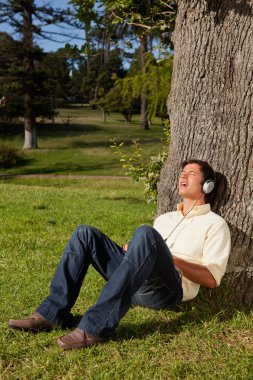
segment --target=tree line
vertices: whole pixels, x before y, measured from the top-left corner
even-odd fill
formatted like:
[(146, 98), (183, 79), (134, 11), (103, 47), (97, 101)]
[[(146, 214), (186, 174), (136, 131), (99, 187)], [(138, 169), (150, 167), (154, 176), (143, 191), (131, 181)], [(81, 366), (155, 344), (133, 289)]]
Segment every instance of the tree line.
[[(69, 102), (88, 103), (101, 109), (104, 120), (107, 113), (113, 111), (121, 112), (129, 123), (133, 114), (141, 112), (141, 128), (148, 129), (153, 116), (166, 117), (166, 101), (169, 91), (172, 68), (172, 57), (168, 58), (171, 45), (171, 33), (174, 26), (175, 4), (171, 1), (132, 1), (127, 4), (113, 1), (72, 1), (75, 13), (68, 8), (61, 10), (48, 6), (39, 6), (34, 0), (12, 1), (2, 1), (0, 9), (0, 21), (9, 23), (21, 38), (16, 39), (4, 32), (0, 33), (0, 96), (4, 101), (0, 111), (2, 120), (7, 121), (23, 115), (25, 134), (24, 149), (37, 148), (36, 125), (41, 118), (49, 117), (53, 118), (56, 109)], [(47, 36), (43, 26), (57, 23), (83, 28), (85, 32), (85, 40), (81, 49), (68, 44), (57, 52), (45, 53), (35, 44), (35, 36), (38, 35), (43, 38), (54, 38)], [(154, 44), (163, 50), (154, 54)], [(126, 67), (126, 59), (129, 63)]]

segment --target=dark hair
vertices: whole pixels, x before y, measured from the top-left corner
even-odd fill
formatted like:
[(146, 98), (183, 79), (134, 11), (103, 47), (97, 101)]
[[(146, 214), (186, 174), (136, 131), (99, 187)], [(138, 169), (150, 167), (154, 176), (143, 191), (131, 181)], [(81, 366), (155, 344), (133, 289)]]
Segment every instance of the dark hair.
[[(190, 159), (183, 161), (181, 165), (182, 169), (187, 165), (190, 164), (195, 164), (199, 165), (202, 175), (203, 179), (201, 183), (203, 185), (206, 180), (210, 179), (214, 181), (215, 182), (216, 181), (216, 177), (215, 172), (211, 166), (210, 165), (210, 164), (204, 161), (196, 159)], [(208, 203), (212, 203), (215, 197), (215, 189), (216, 191), (215, 187), (214, 190), (209, 194), (205, 194), (205, 202)]]

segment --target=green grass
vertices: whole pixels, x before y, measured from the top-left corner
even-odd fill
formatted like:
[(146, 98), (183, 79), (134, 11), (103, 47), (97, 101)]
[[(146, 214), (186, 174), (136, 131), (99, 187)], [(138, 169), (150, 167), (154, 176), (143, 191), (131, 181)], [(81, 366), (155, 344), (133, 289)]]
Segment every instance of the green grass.
[[(141, 184), (133, 184), (129, 179), (119, 180), (75, 180), (71, 181), (50, 179), (45, 181), (33, 180), (0, 181), (0, 224), (1, 228), (0, 243), (0, 257), (1, 315), (0, 334), (1, 380), (12, 379), (45, 379), (49, 380), (112, 379), (243, 379), (248, 380), (252, 378), (253, 368), (253, 342), (252, 338), (253, 324), (252, 311), (239, 309), (227, 304), (218, 290), (209, 291), (217, 298), (200, 295), (198, 299), (182, 305), (178, 311), (154, 311), (138, 307), (132, 308), (122, 320), (118, 329), (117, 339), (100, 346), (85, 350), (63, 352), (54, 344), (57, 337), (67, 331), (55, 330), (48, 333), (32, 334), (8, 328), (6, 322), (11, 318), (30, 314), (47, 294), (51, 278), (69, 236), (78, 224), (83, 223), (95, 225), (121, 244), (129, 239), (136, 226), (142, 223), (151, 223), (155, 213), (155, 207), (145, 203)], [(76, 318), (80, 317), (90, 305), (94, 303), (104, 282), (91, 268), (73, 311)]]
[[(27, 159), (25, 163), (18, 167), (6, 170), (2, 170), (2, 173), (23, 174), (43, 173), (66, 174), (103, 175), (122, 175), (124, 172), (119, 162), (119, 157), (115, 155), (110, 147), (110, 140), (116, 138), (120, 141), (125, 141), (128, 152), (132, 151), (131, 143), (132, 139), (140, 139), (144, 148), (144, 154), (148, 157), (155, 155), (161, 150), (163, 134), (163, 127), (160, 120), (156, 119), (149, 131), (144, 131), (139, 128), (139, 116), (134, 117), (131, 124), (127, 125), (120, 114), (111, 114), (108, 118), (106, 123), (102, 122), (100, 113), (95, 110), (90, 110), (84, 107), (73, 106), (72, 108), (59, 110), (59, 114), (55, 121), (55, 126), (50, 123), (40, 123), (37, 128), (39, 150), (25, 151)], [(0, 126), (1, 142), (12, 146), (21, 149), (23, 144), (24, 134), (22, 123), (17, 125), (4, 128)]]

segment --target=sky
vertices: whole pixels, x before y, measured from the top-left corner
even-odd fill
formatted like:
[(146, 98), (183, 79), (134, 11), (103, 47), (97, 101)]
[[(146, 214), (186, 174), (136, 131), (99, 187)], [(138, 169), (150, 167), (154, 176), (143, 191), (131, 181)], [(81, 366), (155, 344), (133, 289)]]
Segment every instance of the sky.
[[(54, 36), (54, 39), (56, 39), (60, 42), (55, 42), (48, 40), (39, 38), (35, 38), (35, 42), (46, 52), (51, 51), (55, 51), (65, 46), (66, 43), (70, 43), (72, 45), (76, 45), (80, 47), (84, 42), (84, 31), (67, 27), (69, 29), (62, 29), (56, 26), (52, 25), (47, 28), (47, 31), (54, 32), (58, 32), (62, 31), (66, 34), (78, 37), (76, 38)], [(68, 2), (68, 0), (35, 0), (35, 3), (38, 7), (43, 5), (48, 4), (55, 8), (61, 8), (72, 7)], [(4, 24), (0, 24), (0, 31), (4, 31), (12, 35), (13, 39), (18, 39), (18, 36), (12, 33), (13, 32), (8, 25)]]
[[(81, 46), (84, 42), (84, 31), (76, 29), (74, 30), (73, 28), (67, 27), (70, 29), (66, 29), (63, 31), (69, 33), (72, 35), (76, 35), (78, 38), (73, 39), (71, 38), (62, 37), (58, 36), (57, 39), (62, 42), (59, 43), (48, 40), (38, 40), (38, 43), (41, 48), (45, 51), (55, 51), (60, 48), (65, 46), (67, 42), (74, 45), (75, 44), (79, 46)], [(53, 0), (49, 1), (41, 0), (37, 0), (34, 2), (38, 5), (43, 5), (47, 3), (50, 3), (50, 5), (56, 8), (61, 8), (63, 9), (68, 7), (71, 8), (73, 7), (69, 4), (68, 5), (68, 0)], [(61, 30), (62, 29), (56, 27), (52, 26), (50, 26), (51, 30), (56, 31), (56, 32)]]

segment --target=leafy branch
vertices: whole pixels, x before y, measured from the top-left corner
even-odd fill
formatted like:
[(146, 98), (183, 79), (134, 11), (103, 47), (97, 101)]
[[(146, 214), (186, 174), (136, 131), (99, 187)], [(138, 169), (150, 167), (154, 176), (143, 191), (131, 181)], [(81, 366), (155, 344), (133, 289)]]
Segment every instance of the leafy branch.
[(157, 203), (157, 186), (159, 179), (161, 169), (168, 156), (168, 146), (170, 142), (170, 131), (169, 122), (170, 121), (166, 120), (164, 130), (164, 139), (162, 140), (164, 144), (161, 151), (157, 156), (153, 156), (148, 159), (144, 156), (144, 150), (141, 144), (139, 139), (133, 139), (132, 141), (133, 153), (125, 153), (123, 150), (125, 146), (124, 142), (117, 143), (116, 139), (111, 139), (112, 145), (109, 146), (113, 149), (114, 153), (120, 157), (120, 163), (122, 164), (122, 168), (125, 169), (125, 174), (132, 177), (135, 182), (144, 181), (144, 190), (146, 199), (148, 203), (152, 202)]

